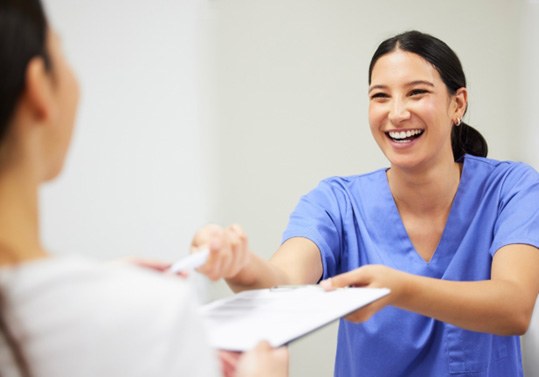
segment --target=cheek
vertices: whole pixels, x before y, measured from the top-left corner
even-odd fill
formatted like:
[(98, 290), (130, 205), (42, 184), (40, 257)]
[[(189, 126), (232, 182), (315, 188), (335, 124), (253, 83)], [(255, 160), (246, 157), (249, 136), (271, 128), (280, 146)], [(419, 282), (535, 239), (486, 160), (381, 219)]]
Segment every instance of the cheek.
[(73, 113), (72, 115), (74, 119), (78, 106), (80, 98), (80, 87), (78, 82), (75, 76), (73, 74), (71, 77), (71, 81), (70, 85), (71, 87), (70, 91), (71, 103), (71, 108)]
[(429, 122), (435, 126), (441, 127), (445, 126), (447, 118), (446, 104), (434, 101), (423, 101), (418, 107), (415, 111), (423, 117), (425, 121)]
[(385, 118), (383, 107), (378, 104), (370, 104), (369, 107), (368, 118), (369, 116), (369, 121), (371, 132), (375, 133), (383, 125), (383, 121)]
[(64, 78), (62, 91), (63, 99), (63, 104), (66, 118), (65, 121), (69, 123), (73, 123), (78, 106), (80, 95), (80, 91), (78, 82), (74, 74), (68, 65), (67, 67), (66, 65), (63, 78)]

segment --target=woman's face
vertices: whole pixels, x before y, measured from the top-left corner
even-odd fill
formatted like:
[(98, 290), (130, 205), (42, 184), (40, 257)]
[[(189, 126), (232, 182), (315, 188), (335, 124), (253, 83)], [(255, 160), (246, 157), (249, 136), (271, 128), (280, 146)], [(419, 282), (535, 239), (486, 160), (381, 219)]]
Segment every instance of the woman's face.
[(47, 141), (47, 150), (50, 157), (50, 163), (45, 179), (51, 179), (58, 175), (62, 168), (71, 139), (79, 97), (79, 90), (78, 83), (73, 72), (62, 51), (59, 36), (53, 31), (49, 29), (46, 44), (52, 67), (50, 73), (51, 79), (52, 95), (54, 103), (54, 108), (51, 118), (51, 127)]
[(460, 88), (457, 95), (451, 95), (435, 67), (418, 55), (400, 50), (396, 50), (379, 58), (372, 71), (369, 93), (369, 120), (372, 134), (381, 149), (393, 166), (406, 169), (425, 168), (440, 161), (453, 161), (450, 135), (454, 121), (463, 114), (462, 99), (466, 101), (466, 89)]

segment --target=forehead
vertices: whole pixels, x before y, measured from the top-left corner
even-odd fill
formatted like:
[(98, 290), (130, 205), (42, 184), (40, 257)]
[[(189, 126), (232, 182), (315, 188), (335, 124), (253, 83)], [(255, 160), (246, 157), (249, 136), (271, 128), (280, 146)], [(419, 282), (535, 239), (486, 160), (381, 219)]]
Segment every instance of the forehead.
[(410, 82), (420, 80), (428, 81), (434, 84), (438, 84), (442, 81), (438, 72), (434, 66), (426, 60), (417, 54), (397, 49), (396, 50), (384, 55), (378, 59), (373, 68), (371, 76), (371, 85), (389, 85)]

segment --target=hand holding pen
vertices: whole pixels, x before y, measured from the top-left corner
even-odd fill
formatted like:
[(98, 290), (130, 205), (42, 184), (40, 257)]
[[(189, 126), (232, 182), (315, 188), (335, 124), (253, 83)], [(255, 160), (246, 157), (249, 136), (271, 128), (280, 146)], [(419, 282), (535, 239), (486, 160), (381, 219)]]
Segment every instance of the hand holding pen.
[(247, 264), (249, 255), (247, 236), (241, 227), (237, 225), (232, 225), (225, 228), (214, 224), (210, 224), (200, 229), (195, 235), (192, 241), (193, 257), (197, 254), (197, 250), (207, 249), (207, 260), (201, 257), (202, 263), (198, 266), (197, 271), (205, 275), (212, 280), (218, 280), (222, 278), (229, 278), (237, 275), (242, 268)]

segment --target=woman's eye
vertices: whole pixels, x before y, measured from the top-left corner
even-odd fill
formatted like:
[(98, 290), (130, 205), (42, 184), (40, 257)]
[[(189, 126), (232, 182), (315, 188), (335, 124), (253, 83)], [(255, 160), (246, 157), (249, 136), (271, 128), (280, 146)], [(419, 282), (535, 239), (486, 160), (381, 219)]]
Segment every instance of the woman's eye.
[(376, 93), (375, 93), (370, 96), (371, 99), (379, 99), (388, 98), (388, 95), (384, 93), (380, 92)]
[(428, 93), (428, 91), (424, 89), (415, 89), (410, 92), (411, 97), (412, 96), (417, 96), (422, 95)]

